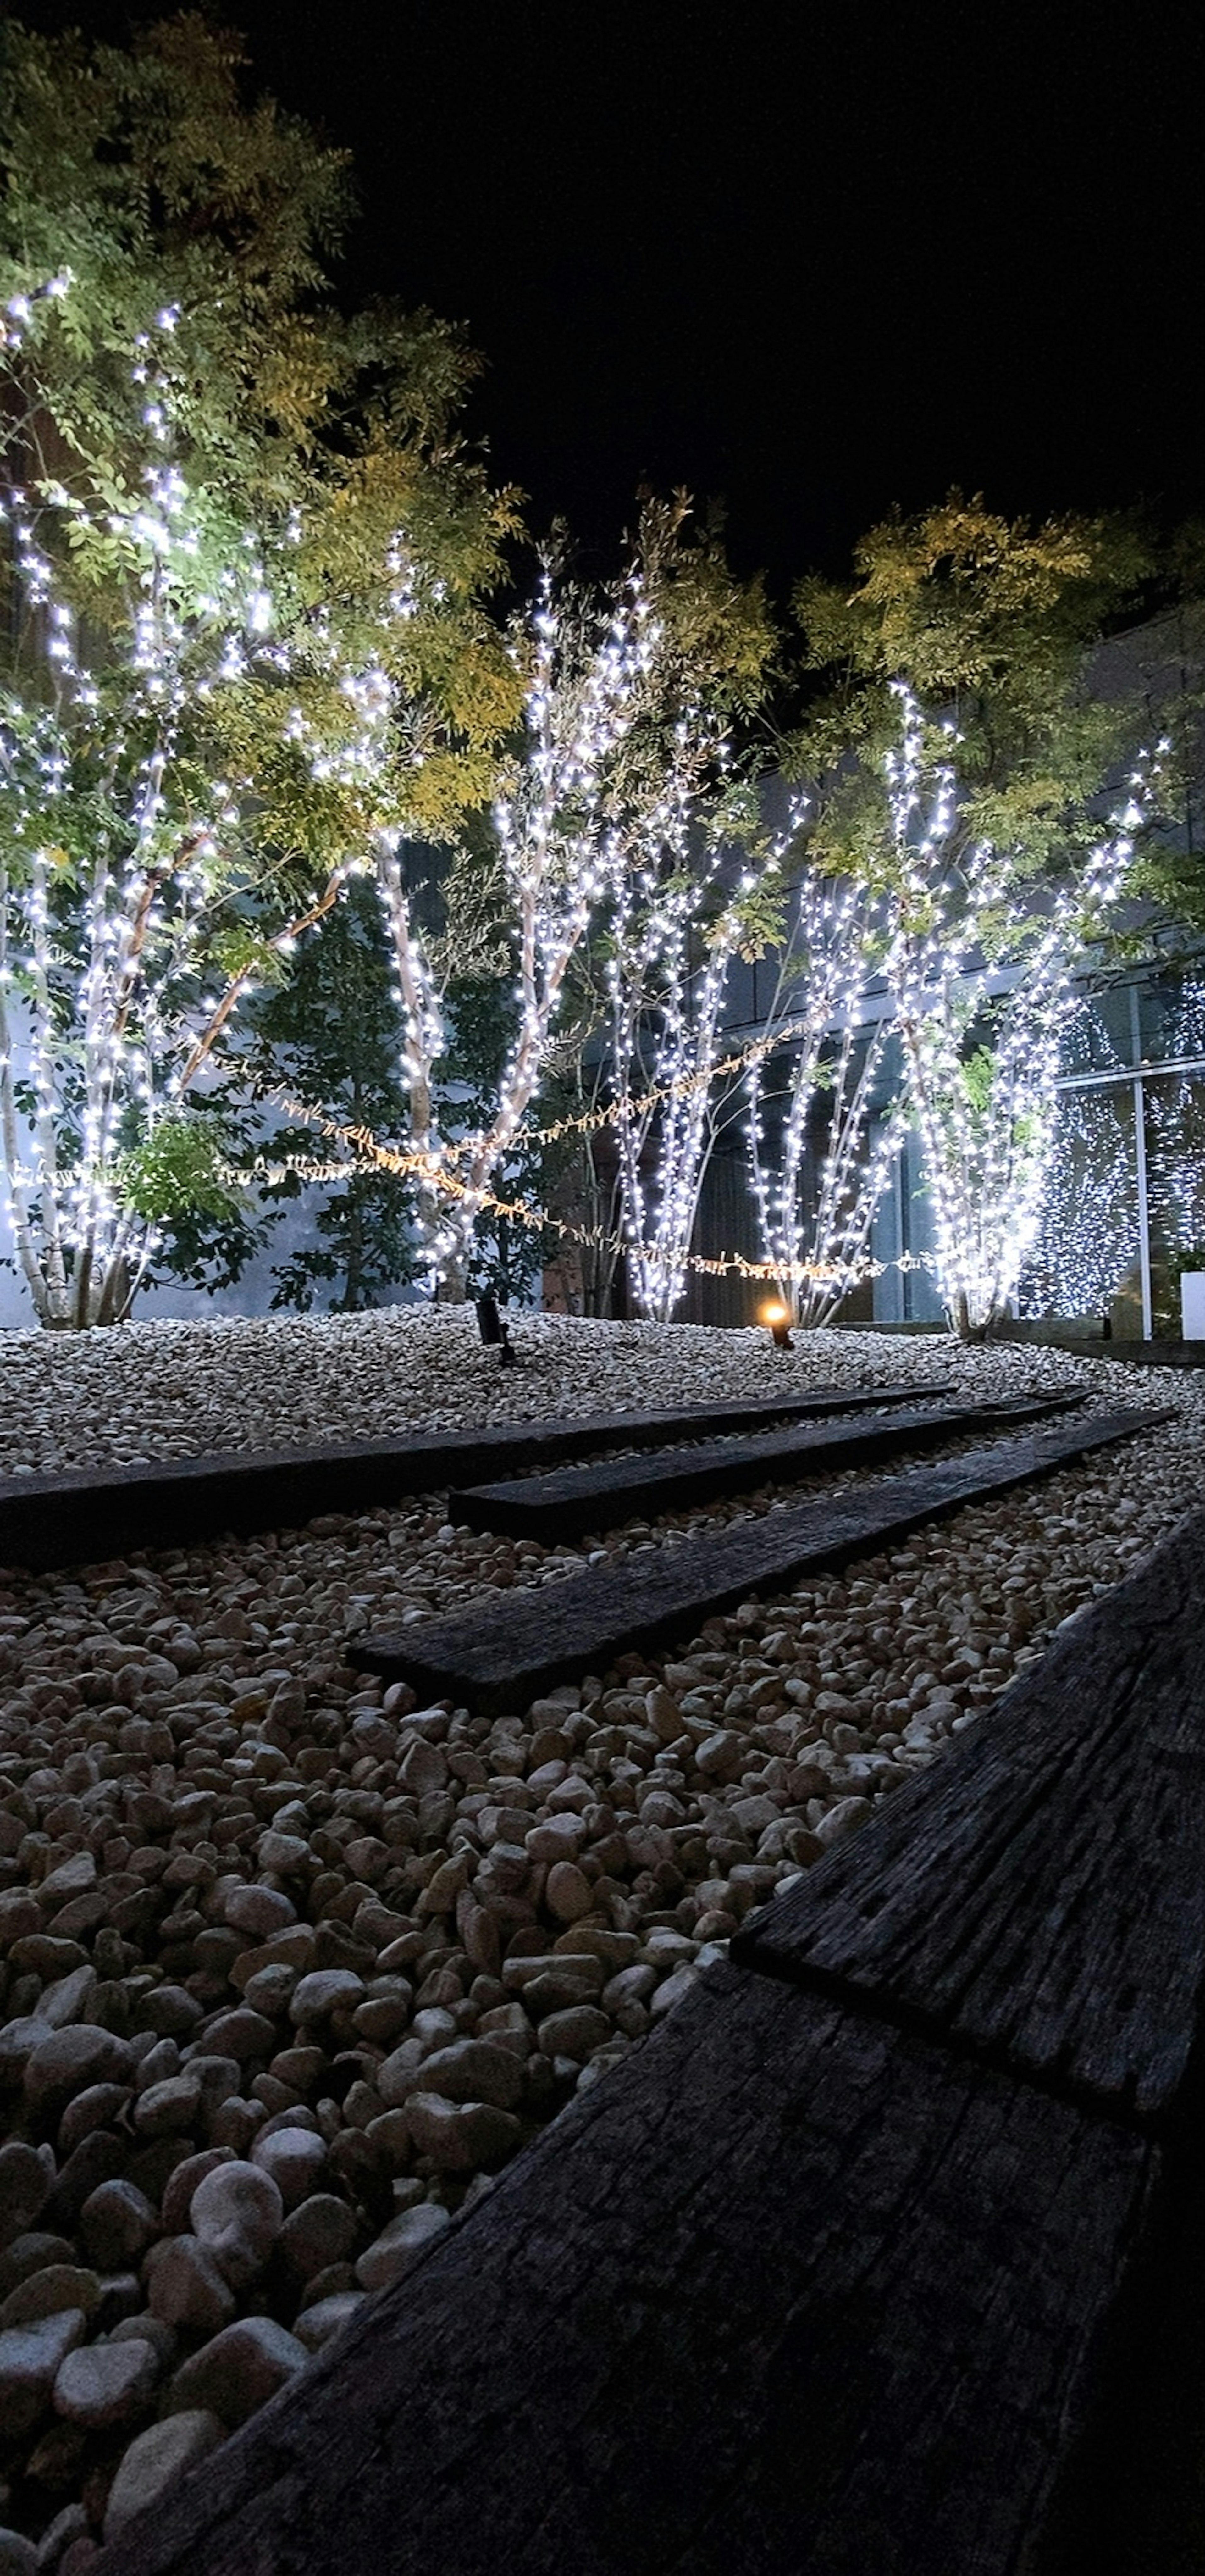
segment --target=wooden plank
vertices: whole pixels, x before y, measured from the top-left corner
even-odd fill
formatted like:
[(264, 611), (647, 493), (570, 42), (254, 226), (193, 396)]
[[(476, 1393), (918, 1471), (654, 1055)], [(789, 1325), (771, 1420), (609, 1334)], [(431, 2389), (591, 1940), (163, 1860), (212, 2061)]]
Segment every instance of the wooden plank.
[(96, 2576), (315, 2576), (344, 2565), (365, 2576), (422, 2568), (447, 2576), (694, 2576), (1019, 2576), (1042, 2532), (1063, 2454), (1093, 2397), (1101, 2331), (1115, 2301), (1159, 2159), (1150, 2141), (824, 2001), (723, 1967), (629, 2061), (570, 2109), (301, 2380), (101, 2557)]
[[(777, 1419), (814, 1418), (913, 1399), (915, 1385), (863, 1390), (827, 1388), (644, 1414), (624, 1412), (432, 1435), (266, 1452), (237, 1452), (162, 1463), (0, 1479), (0, 1562), (42, 1570), (119, 1555), (136, 1548), (165, 1548), (230, 1530), (243, 1534), (268, 1527), (297, 1526), (320, 1513), (360, 1511), (449, 1486), (543, 1466), (595, 1450), (658, 1445), (668, 1438), (739, 1430)], [(950, 1390), (937, 1385), (926, 1392), (939, 1397)]]
[(1164, 2115), (1179, 2091), (1196, 2034), (1205, 1943), (1205, 1512), (1196, 1511), (1136, 1574), (1079, 1618), (927, 1775), (893, 1796), (868, 1832), (835, 1850), (742, 1931), (733, 1951), (742, 1961), (925, 2028), (1057, 2087), (1143, 2119)]
[(732, 1440), (670, 1449), (652, 1455), (560, 1469), (547, 1474), (451, 1490), (448, 1505), (449, 1520), (478, 1532), (493, 1531), (555, 1544), (631, 1519), (693, 1508), (718, 1497), (749, 1491), (768, 1481), (787, 1482), (850, 1465), (870, 1464), (913, 1450), (921, 1452), (965, 1432), (1019, 1424), (1083, 1404), (1078, 1394), (992, 1406), (932, 1405), (892, 1412), (886, 1419), (768, 1432), (747, 1441)]
[(478, 1605), (448, 1617), (419, 1622), (395, 1635), (369, 1635), (352, 1641), (347, 1652), (354, 1666), (410, 1682), (423, 1697), (465, 1700), (488, 1712), (521, 1707), (558, 1680), (587, 1669), (602, 1669), (626, 1649), (691, 1634), (712, 1616), (758, 1593), (778, 1591), (810, 1569), (838, 1564), (972, 1502), (1048, 1473), (1098, 1448), (1132, 1436), (1168, 1418), (1165, 1412), (1126, 1411), (1088, 1418), (966, 1454), (956, 1461), (930, 1465), (744, 1522), (713, 1536), (691, 1536), (663, 1550), (529, 1589), (486, 1593)]

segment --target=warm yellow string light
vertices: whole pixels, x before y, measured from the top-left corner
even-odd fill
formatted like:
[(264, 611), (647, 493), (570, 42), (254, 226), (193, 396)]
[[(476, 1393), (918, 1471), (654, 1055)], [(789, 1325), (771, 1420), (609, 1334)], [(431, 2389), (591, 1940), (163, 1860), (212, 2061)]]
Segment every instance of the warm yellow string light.
[[(272, 1160), (260, 1155), (249, 1166), (222, 1166), (222, 1177), (232, 1184), (278, 1183), (287, 1176), (315, 1182), (352, 1178), (356, 1173), (383, 1169), (401, 1177), (419, 1173), (429, 1177), (433, 1156), (406, 1153), (379, 1145), (367, 1130), (342, 1124), (278, 1092), (274, 1097), (291, 1113), (333, 1140), (357, 1149), (364, 1159), (337, 1162), (294, 1156)], [(856, 1263), (832, 1265), (797, 1263), (786, 1266), (751, 1259), (734, 1252), (713, 1256), (689, 1255), (685, 1266), (697, 1274), (711, 1276), (737, 1275), (756, 1281), (776, 1280), (788, 1274), (793, 1280), (852, 1285), (884, 1275), (890, 1269), (906, 1272), (932, 1267), (927, 1256), (908, 1253), (886, 1263), (865, 1258)], [(483, 1211), (587, 1247), (623, 1250), (622, 1239), (600, 1226), (585, 1226), (560, 1218), (543, 1208), (486, 1194)], [(455, 1197), (465, 1194), (464, 1185), (442, 1172), (441, 1179)]]

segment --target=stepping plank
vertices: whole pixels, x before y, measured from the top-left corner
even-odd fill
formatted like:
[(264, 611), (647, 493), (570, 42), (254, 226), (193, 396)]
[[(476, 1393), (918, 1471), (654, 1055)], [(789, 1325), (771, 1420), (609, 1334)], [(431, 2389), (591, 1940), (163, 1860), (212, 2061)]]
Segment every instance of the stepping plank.
[(1163, 2114), (1181, 2086), (1194, 2035), (1205, 1946), (1205, 1512), (1197, 1511), (1146, 1566), (1075, 1621), (993, 1707), (990, 1724), (964, 1732), (937, 1766), (891, 1799), (874, 1831), (837, 1848), (766, 1912), (748, 1922), (733, 1947), (741, 1961), (931, 2032), (1127, 2116)]
[(450, 1521), (478, 1532), (499, 1532), (554, 1544), (632, 1519), (692, 1508), (715, 1498), (748, 1491), (768, 1481), (787, 1481), (939, 1445), (963, 1432), (1024, 1422), (1083, 1403), (1082, 1395), (991, 1406), (930, 1406), (895, 1412), (885, 1421), (772, 1432), (746, 1442), (733, 1441), (668, 1450), (649, 1458), (640, 1456), (613, 1463), (566, 1468), (549, 1474), (451, 1491), (448, 1508)]
[(287, 2392), (102, 2555), (95, 2576), (318, 2576), (346, 2566), (365, 2576), (428, 2568), (445, 2576), (911, 2576), (1017, 2576), (1047, 2521), (1061, 2459), (1093, 2396), (1102, 2328), (1115, 2304), (1158, 2155), (1148, 2140), (831, 2003), (720, 1967), (624, 2065), (570, 2108)]
[[(457, 1484), (542, 1466), (595, 1449), (656, 1446), (669, 1437), (748, 1429), (759, 1422), (829, 1415), (915, 1400), (915, 1385), (852, 1391), (834, 1388), (641, 1415), (627, 1413), (279, 1452), (226, 1453), (181, 1461), (0, 1479), (0, 1562), (42, 1570), (121, 1555), (135, 1548), (163, 1548), (218, 1534), (303, 1524), (317, 1514), (360, 1511)], [(950, 1390), (937, 1385), (923, 1392), (939, 1397)]]
[(399, 1634), (361, 1637), (347, 1651), (354, 1666), (410, 1682), (423, 1697), (467, 1700), (487, 1713), (522, 1706), (557, 1681), (590, 1668), (601, 1669), (627, 1648), (692, 1633), (709, 1618), (759, 1592), (779, 1590), (813, 1567), (829, 1566), (898, 1538), (924, 1522), (1056, 1469), (1073, 1459), (1157, 1425), (1170, 1414), (1130, 1410), (1092, 1417), (881, 1480), (863, 1487), (749, 1520), (712, 1537), (689, 1536), (656, 1552), (526, 1590), (486, 1594), (477, 1609), (415, 1624)]

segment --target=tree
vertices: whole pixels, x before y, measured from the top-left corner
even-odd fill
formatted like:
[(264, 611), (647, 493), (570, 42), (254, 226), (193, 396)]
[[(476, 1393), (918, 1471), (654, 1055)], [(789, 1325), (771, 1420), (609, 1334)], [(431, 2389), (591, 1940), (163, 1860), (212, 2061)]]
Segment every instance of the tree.
[(1079, 1005), (1073, 982), (1118, 897), (1151, 801), (1151, 763), (1141, 759), (1118, 806), (1087, 856), (1054, 891), (1018, 891), (1014, 856), (983, 840), (968, 850), (960, 825), (957, 781), (950, 761), (927, 762), (924, 720), (910, 691), (897, 684), (902, 739), (886, 763), (893, 849), (892, 936), (883, 969), (904, 1058), (906, 1100), (919, 1130), (934, 1218), (938, 1282), (952, 1325), (964, 1339), (987, 1338), (1003, 1317), (1036, 1237), (1053, 1147), (1061, 1044)]
[[(293, 940), (406, 830), (441, 834), (491, 787), (498, 741), (515, 711), (516, 679), (482, 602), (500, 576), (515, 509), (457, 444), (454, 419), (473, 365), (457, 335), (431, 319), (375, 312), (344, 325), (321, 300), (320, 241), (334, 235), (346, 192), (343, 167), (269, 107), (241, 107), (234, 50), (193, 19), (152, 30), (134, 56), (13, 36), (15, 104), (3, 150), (12, 663), (0, 784), (8, 821), (0, 942), (13, 987), (0, 1104), (20, 1263), (42, 1320), (59, 1325), (112, 1320), (151, 1271), (156, 1175), (178, 1217), (186, 1180), (218, 1190), (216, 1117), (201, 1114), (238, 1010), (257, 985), (282, 975)], [(35, 273), (34, 256), (57, 246), (55, 267)], [(168, 300), (182, 280), (194, 303)]]
[[(549, 1064), (563, 1007), (582, 998), (582, 980), (573, 981), (592, 932), (635, 882), (648, 903), (676, 865), (700, 796), (725, 766), (723, 704), (755, 696), (769, 649), (769, 631), (757, 587), (732, 584), (710, 529), (696, 546), (682, 535), (689, 506), (680, 495), (673, 504), (646, 503), (626, 575), (599, 597), (566, 577), (550, 553), (530, 617), (511, 631), (511, 653), (525, 680), (523, 735), (492, 813), (494, 929), (508, 947), (516, 976), (514, 1033), (487, 1116), (473, 1135), (449, 1141), (434, 1118), (439, 1064), (448, 1044), (447, 996), (399, 873), (386, 877), (389, 910), (406, 1019), (412, 1143), (427, 1165), (419, 1206), (435, 1277), (460, 1294), (473, 1233)], [(591, 1014), (578, 1012), (582, 1035)]]
[(1038, 525), (1008, 520), (953, 491), (943, 505), (910, 518), (896, 514), (870, 531), (856, 547), (854, 585), (811, 577), (798, 584), (794, 604), (803, 634), (803, 666), (817, 692), (788, 749), (786, 767), (809, 784), (813, 805), (810, 854), (817, 871), (871, 883), (882, 848), (883, 762), (899, 732), (893, 684), (902, 682), (935, 718), (952, 722), (959, 736), (959, 799), (951, 824), (951, 857), (984, 841), (1007, 853), (1017, 881), (1052, 881), (1093, 847), (1098, 799), (1149, 733), (1149, 713), (1140, 693), (1106, 704), (1091, 685), (1091, 648), (1140, 609), (1154, 568), (1149, 547), (1134, 524), (1118, 517), (1061, 517)]
[[(884, 904), (854, 882), (826, 879), (806, 861), (790, 893), (791, 927), (760, 1043), (748, 1069), (750, 1171), (763, 1249), (790, 1320), (803, 1328), (828, 1322), (859, 1275), (874, 1215), (901, 1140), (898, 1106), (884, 1122), (873, 1150), (867, 1151), (869, 1120), (889, 1030), (882, 1016), (864, 1027), (860, 1000), (886, 945)], [(801, 810), (783, 843), (783, 857), (804, 819)]]

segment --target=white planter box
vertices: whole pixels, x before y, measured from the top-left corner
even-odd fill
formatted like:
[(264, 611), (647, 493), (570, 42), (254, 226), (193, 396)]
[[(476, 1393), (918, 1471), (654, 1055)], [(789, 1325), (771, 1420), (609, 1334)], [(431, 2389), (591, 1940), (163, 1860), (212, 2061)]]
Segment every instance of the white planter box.
[(1180, 1284), (1181, 1295), (1182, 1335), (1185, 1340), (1205, 1340), (1205, 1270), (1182, 1274)]

